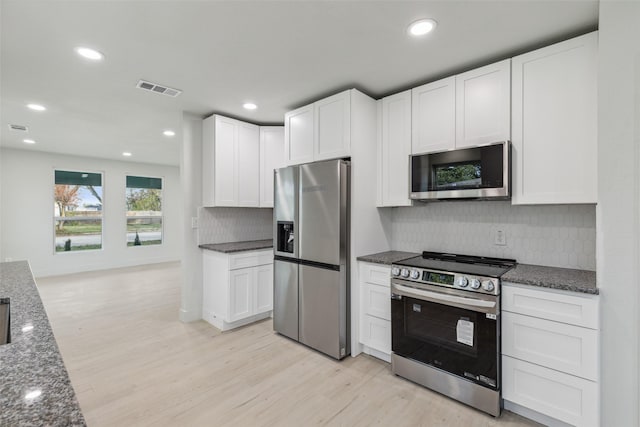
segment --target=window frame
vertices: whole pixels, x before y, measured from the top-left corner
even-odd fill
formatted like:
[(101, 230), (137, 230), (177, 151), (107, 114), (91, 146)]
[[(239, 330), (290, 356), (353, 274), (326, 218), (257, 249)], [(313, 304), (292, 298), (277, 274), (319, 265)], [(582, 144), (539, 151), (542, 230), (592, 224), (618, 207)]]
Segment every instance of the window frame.
[(139, 248), (146, 247), (162, 247), (165, 243), (165, 225), (164, 202), (165, 180), (165, 176), (155, 176), (136, 173), (131, 173), (127, 172), (124, 174), (125, 192), (124, 196), (125, 210), (124, 220), (125, 234), (124, 244), (126, 248), (135, 248), (137, 245), (129, 245), (126, 237), (127, 233), (128, 223), (128, 218), (136, 218), (127, 216), (128, 211), (126, 206), (127, 188), (141, 188), (139, 187), (127, 187), (127, 177), (135, 177), (156, 179), (160, 179), (161, 183), (161, 187), (160, 189), (161, 193), (160, 197), (161, 203), (161, 215), (157, 216), (142, 216), (137, 218), (161, 218), (160, 237), (160, 243), (151, 245), (140, 245)]
[[(54, 205), (54, 215), (52, 215), (52, 243), (53, 255), (61, 255), (75, 253), (93, 253), (105, 250), (105, 210), (106, 190), (105, 171), (87, 169), (67, 168), (54, 166), (52, 169), (52, 180), (54, 192), (50, 193), (51, 204)], [(56, 218), (61, 218), (55, 216), (55, 187), (57, 184), (55, 175), (57, 171), (96, 174), (101, 174), (102, 200), (102, 208), (100, 217), (101, 225), (100, 240), (102, 246), (98, 249), (88, 249), (80, 251), (56, 251), (56, 244)]]

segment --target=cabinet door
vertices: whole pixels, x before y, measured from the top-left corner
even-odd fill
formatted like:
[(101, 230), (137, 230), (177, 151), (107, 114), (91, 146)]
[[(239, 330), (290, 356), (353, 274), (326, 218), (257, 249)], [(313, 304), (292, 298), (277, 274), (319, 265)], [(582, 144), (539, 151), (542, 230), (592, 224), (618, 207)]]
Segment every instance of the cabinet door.
[(215, 206), (238, 206), (236, 182), (236, 141), (238, 129), (237, 122), (234, 120), (219, 116), (215, 117), (215, 146), (214, 150), (215, 154), (214, 174), (215, 188)]
[(361, 342), (370, 347), (387, 354), (391, 354), (391, 322), (387, 320), (382, 319), (368, 315), (362, 315), (361, 332)]
[(203, 120), (203, 137), (202, 170), (203, 177), (202, 186), (202, 198), (204, 207), (215, 206), (215, 190), (214, 186), (215, 182), (214, 172), (215, 158), (215, 154), (214, 150), (215, 144), (215, 116), (211, 116)]
[(284, 127), (280, 126), (275, 126), (271, 127), (260, 127), (260, 207), (273, 207), (274, 185), (274, 169), (280, 168), (285, 166), (284, 157)]
[(511, 76), (510, 71), (511, 59), (503, 61), (473, 70), (456, 76), (456, 147), (460, 148), (501, 141), (510, 140), (510, 126)]
[(600, 426), (598, 387), (597, 383), (506, 356), (502, 356), (503, 394), (504, 399), (553, 418), (575, 426), (591, 427)]
[(502, 312), (502, 354), (594, 381), (598, 381), (598, 331), (557, 322), (506, 312)]
[(550, 204), (597, 203), (597, 33), (591, 33), (513, 58), (513, 189), (512, 204)]
[(401, 93), (387, 97), (382, 100), (382, 123), (381, 127), (382, 135), (378, 163), (379, 167), (381, 200), (379, 206), (410, 206), (411, 202), (409, 198), (409, 156), (411, 152), (411, 89)]
[(314, 143), (314, 161), (320, 160), (345, 157), (350, 156), (351, 151), (350, 148), (351, 143), (350, 130), (350, 109), (351, 91), (345, 91), (319, 101), (314, 104), (314, 130), (315, 134)]
[(247, 268), (243, 269), (230, 271), (229, 290), (229, 306), (227, 322), (233, 322), (253, 315), (253, 298), (255, 278), (255, 268)]
[(389, 286), (384, 286), (368, 283), (361, 283), (361, 295), (362, 313), (391, 321), (391, 311), (390, 288)]
[(314, 106), (311, 104), (292, 111), (285, 114), (285, 160), (288, 165), (292, 165), (305, 163), (313, 161), (314, 133)]
[(456, 112), (455, 107), (456, 97), (455, 77), (450, 77), (435, 82), (429, 83), (411, 90), (412, 106), (412, 133), (411, 150), (412, 154), (440, 151), (455, 148), (455, 118)]
[(237, 206), (248, 207), (258, 207), (260, 199), (260, 142), (259, 127), (248, 123), (238, 122), (237, 126), (238, 130), (237, 139), (237, 168), (235, 177), (237, 184), (237, 188), (238, 194), (237, 198), (238, 202)]
[(273, 309), (273, 264), (257, 266), (255, 269), (256, 273), (255, 294), (255, 307), (254, 314), (258, 314), (267, 312)]

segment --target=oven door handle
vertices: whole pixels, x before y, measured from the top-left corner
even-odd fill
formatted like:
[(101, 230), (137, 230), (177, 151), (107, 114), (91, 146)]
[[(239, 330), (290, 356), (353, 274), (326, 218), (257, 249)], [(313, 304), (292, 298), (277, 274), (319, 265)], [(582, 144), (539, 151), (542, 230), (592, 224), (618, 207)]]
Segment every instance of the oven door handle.
[(450, 305), (454, 305), (463, 308), (467, 308), (476, 311), (482, 311), (494, 309), (496, 308), (496, 302), (450, 295), (409, 287), (394, 283), (392, 286), (392, 292), (395, 290), (399, 291), (398, 294), (438, 303), (442, 303)]

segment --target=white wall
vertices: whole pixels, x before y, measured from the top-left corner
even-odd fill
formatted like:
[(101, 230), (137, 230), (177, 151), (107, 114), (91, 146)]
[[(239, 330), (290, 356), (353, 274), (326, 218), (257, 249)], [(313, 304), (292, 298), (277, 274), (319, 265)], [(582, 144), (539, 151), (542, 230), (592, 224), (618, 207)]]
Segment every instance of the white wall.
[(202, 262), (201, 251), (198, 247), (198, 230), (192, 227), (192, 218), (198, 218), (198, 210), (202, 202), (202, 119), (187, 113), (183, 113), (183, 137), (180, 164), (182, 197), (180, 205), (184, 213), (181, 230), (184, 237), (182, 251), (183, 256), (182, 263), (182, 270), (183, 280), (181, 292), (181, 298), (180, 319), (185, 322), (194, 321), (202, 318)]
[[(44, 276), (179, 260), (181, 246), (179, 169), (175, 167), (87, 158), (25, 150), (2, 148), (0, 180), (1, 194), (1, 220), (0, 227), (2, 238), (0, 243), (3, 259), (28, 260), (35, 276)], [(103, 250), (54, 254), (53, 242), (54, 225), (53, 218), (54, 212), (53, 201), (54, 169), (103, 172)], [(163, 245), (127, 247), (125, 239), (126, 234), (125, 203), (125, 178), (127, 174), (158, 177), (163, 177)]]
[(639, 88), (640, 28), (640, 2), (614, 1), (600, 0), (599, 45), (598, 180), (599, 184), (597, 270), (601, 304), (601, 376), (602, 426), (640, 426), (639, 366), (639, 272), (639, 243), (640, 130), (636, 127), (640, 122)]
[[(592, 270), (596, 270), (596, 218), (595, 205), (512, 206), (508, 201), (456, 201), (428, 203), (424, 206), (394, 208), (392, 218), (392, 247), (396, 250), (419, 252), (428, 250), (516, 259), (520, 263)], [(499, 229), (506, 233), (506, 246), (495, 245), (495, 233)]]

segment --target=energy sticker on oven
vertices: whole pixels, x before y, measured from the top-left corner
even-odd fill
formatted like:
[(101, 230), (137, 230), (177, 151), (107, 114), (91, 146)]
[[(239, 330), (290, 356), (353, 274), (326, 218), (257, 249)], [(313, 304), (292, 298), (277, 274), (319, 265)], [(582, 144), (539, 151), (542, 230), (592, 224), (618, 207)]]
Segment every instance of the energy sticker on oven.
[(469, 346), (473, 346), (474, 328), (474, 323), (465, 319), (460, 318), (457, 322), (456, 330), (457, 338), (458, 342)]
[(421, 305), (417, 304), (413, 304), (413, 307), (412, 308), (414, 312), (416, 312), (420, 313), (421, 311)]

